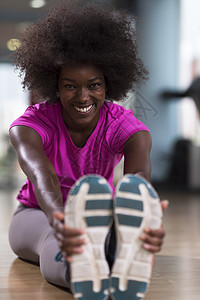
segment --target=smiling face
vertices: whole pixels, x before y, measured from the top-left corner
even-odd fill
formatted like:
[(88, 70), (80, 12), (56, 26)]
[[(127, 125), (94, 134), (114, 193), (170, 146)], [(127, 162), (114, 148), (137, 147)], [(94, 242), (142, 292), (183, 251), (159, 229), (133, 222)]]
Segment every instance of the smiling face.
[(89, 130), (93, 130), (98, 122), (100, 114), (100, 109), (104, 102), (105, 98), (105, 82), (103, 74), (99, 69), (94, 66), (88, 65), (77, 66), (63, 67), (60, 72), (59, 79), (59, 89), (60, 99), (63, 109), (63, 117), (66, 125), (69, 130), (79, 130), (79, 131), (88, 127)]

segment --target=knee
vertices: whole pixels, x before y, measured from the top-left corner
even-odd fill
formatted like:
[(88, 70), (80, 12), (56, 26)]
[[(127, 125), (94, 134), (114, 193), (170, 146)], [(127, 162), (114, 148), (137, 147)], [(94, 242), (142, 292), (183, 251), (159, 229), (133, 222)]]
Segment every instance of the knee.
[(15, 226), (11, 223), (9, 230), (8, 237), (10, 246), (12, 250), (18, 257), (23, 259), (34, 263), (37, 264), (39, 263), (39, 258), (38, 256), (33, 250), (29, 249), (28, 245), (26, 243), (26, 239), (24, 239), (24, 235), (19, 231), (17, 231)]
[(15, 225), (14, 227), (12, 223), (10, 225), (8, 236), (10, 246), (12, 250), (17, 256), (21, 257), (22, 247), (21, 242), (20, 244), (20, 240), (16, 231)]

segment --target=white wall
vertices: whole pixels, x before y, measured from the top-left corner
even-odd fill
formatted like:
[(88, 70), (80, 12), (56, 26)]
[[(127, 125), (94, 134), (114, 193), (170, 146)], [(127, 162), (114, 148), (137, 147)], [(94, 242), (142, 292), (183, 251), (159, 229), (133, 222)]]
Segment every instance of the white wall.
[[(199, 16), (200, 12), (200, 0), (181, 0), (180, 36), (180, 59), (179, 80), (179, 84), (181, 89), (186, 89), (195, 78), (200, 76), (200, 20)], [(200, 126), (199, 115), (196, 108), (194, 101), (190, 98), (184, 98), (181, 102), (180, 117), (180, 121), (181, 131), (184, 138), (190, 139), (196, 144), (200, 145)]]
[(28, 104), (28, 93), (23, 92), (21, 84), (21, 80), (15, 71), (13, 66), (9, 64), (0, 64), (0, 79), (1, 85), (0, 108), (0, 157), (4, 154), (6, 146), (5, 140), (4, 136), (8, 135), (9, 126), (15, 119), (23, 113), (26, 108)]

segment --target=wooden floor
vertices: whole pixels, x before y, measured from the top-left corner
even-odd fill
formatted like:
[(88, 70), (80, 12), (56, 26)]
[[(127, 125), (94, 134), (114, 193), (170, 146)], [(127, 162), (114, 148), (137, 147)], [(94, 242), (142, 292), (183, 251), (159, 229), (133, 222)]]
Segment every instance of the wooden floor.
[[(170, 202), (169, 207), (164, 217), (164, 224), (167, 234), (162, 252), (156, 256), (155, 265), (150, 287), (145, 298), (147, 300), (200, 300), (200, 199), (200, 194), (191, 194), (182, 192), (171, 192), (167, 191), (160, 194), (162, 198), (167, 198)], [(49, 284), (43, 280), (38, 267), (24, 262), (18, 259), (9, 248), (7, 234), (11, 216), (17, 204), (15, 197), (15, 192), (11, 191), (9, 192), (1, 191), (0, 194), (0, 286), (0, 300), (19, 300), (24, 299), (33, 300), (49, 300), (57, 299), (69, 300), (73, 298), (65, 291)]]

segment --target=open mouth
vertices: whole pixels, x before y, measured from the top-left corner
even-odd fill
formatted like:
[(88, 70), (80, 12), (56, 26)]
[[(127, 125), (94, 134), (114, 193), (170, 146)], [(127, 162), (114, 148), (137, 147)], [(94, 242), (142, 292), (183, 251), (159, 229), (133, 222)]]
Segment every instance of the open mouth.
[(88, 112), (93, 108), (94, 104), (90, 105), (86, 107), (82, 107), (72, 106), (76, 109), (75, 110), (81, 113), (87, 113)]

